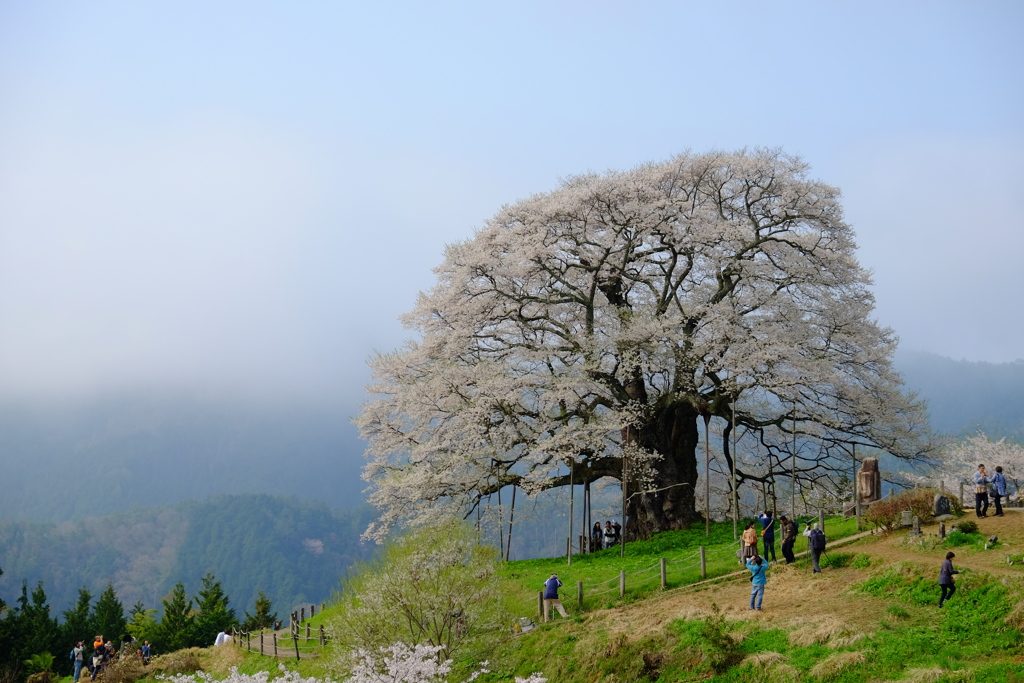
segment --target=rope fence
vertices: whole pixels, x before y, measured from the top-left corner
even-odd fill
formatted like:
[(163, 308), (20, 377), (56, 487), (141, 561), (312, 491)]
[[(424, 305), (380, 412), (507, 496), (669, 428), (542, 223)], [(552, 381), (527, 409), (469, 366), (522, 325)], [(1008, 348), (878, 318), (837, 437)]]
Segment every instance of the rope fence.
[[(328, 639), (322, 624), (314, 630), (305, 617), (305, 607), (300, 611), (292, 613), (287, 633), (272, 630), (268, 631), (261, 630), (256, 632), (233, 629), (232, 641), (238, 648), (244, 648), (247, 652), (280, 658), (289, 658), (293, 657), (297, 660), (319, 656)], [(313, 618), (316, 610), (315, 605), (310, 605), (309, 618)]]
[[(620, 598), (626, 597), (627, 593), (649, 592), (652, 588), (662, 590), (686, 586), (711, 578), (715, 578), (735, 572), (735, 568), (721, 566), (723, 560), (732, 556), (739, 563), (739, 542), (734, 546), (729, 544), (710, 550), (702, 545), (698, 551), (684, 557), (671, 560), (661, 558), (658, 563), (645, 568), (629, 572), (621, 570), (618, 575), (601, 581), (586, 584), (582, 581), (577, 581), (577, 603), (580, 611), (586, 611), (586, 603), (617, 592)], [(536, 598), (525, 599), (519, 604), (536, 603), (538, 617), (543, 618), (544, 606), (543, 591), (539, 591)], [(709, 571), (708, 562), (720, 565)]]

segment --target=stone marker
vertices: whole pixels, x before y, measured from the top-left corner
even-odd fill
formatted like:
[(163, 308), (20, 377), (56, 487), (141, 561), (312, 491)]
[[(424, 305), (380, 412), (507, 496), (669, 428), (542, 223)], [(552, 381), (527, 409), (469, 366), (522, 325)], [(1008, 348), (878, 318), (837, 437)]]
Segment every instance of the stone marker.
[(936, 519), (946, 519), (952, 516), (951, 513), (951, 507), (949, 499), (944, 495), (940, 493), (937, 493), (934, 498), (933, 505), (933, 512)]
[(920, 524), (920, 520), (919, 516), (915, 515), (912, 522), (912, 529), (910, 533), (911, 536), (921, 536), (922, 534)]

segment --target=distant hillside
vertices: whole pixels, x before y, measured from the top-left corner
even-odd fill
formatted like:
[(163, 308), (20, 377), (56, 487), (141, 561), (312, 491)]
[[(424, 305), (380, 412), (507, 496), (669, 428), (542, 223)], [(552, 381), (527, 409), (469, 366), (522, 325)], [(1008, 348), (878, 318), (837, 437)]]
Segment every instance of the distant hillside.
[(896, 367), (903, 375), (910, 390), (917, 391), (928, 403), (931, 425), (937, 432), (958, 435), (965, 435), (981, 429), (994, 438), (1008, 437), (1024, 445), (1024, 359), (1011, 363), (994, 363), (959, 361), (927, 353), (899, 351), (896, 358)]
[(264, 495), (224, 496), (198, 502), (184, 502), (174, 506), (144, 508), (76, 522), (52, 523), (7, 521), (0, 524), (0, 598), (14, 604), (24, 578), (32, 588), (42, 580), (54, 615), (69, 609), (83, 585), (96, 597), (111, 581), (127, 611), (139, 599), (148, 608), (161, 608), (160, 602), (179, 580), (193, 596), (207, 571), (220, 580), (239, 616), (252, 610), (258, 591), (263, 589), (283, 617), (298, 603), (329, 600), (349, 565), (373, 552), (373, 544), (361, 544), (358, 538), (374, 514), (367, 506), (338, 512), (321, 503)]
[(295, 495), (305, 499), (318, 499), (338, 508), (361, 504), (364, 483), (360, 478), (363, 446), (348, 416), (337, 409), (300, 407), (288, 405), (260, 406), (175, 396), (140, 393), (122, 396), (47, 403), (0, 402), (0, 453), (3, 457), (4, 476), (0, 478), (0, 519), (58, 521), (105, 515), (142, 506), (164, 505), (221, 494), (248, 494)]

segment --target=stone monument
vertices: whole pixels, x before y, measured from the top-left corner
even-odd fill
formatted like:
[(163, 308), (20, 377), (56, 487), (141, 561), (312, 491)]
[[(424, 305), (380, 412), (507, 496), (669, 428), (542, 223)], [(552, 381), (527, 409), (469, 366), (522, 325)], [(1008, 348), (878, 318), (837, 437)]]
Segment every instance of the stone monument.
[(933, 505), (933, 512), (936, 520), (943, 521), (952, 518), (950, 501), (946, 496), (940, 493), (937, 493), (934, 498)]
[(874, 502), (881, 499), (881, 476), (878, 467), (878, 460), (875, 458), (866, 458), (857, 474), (857, 503), (862, 509)]

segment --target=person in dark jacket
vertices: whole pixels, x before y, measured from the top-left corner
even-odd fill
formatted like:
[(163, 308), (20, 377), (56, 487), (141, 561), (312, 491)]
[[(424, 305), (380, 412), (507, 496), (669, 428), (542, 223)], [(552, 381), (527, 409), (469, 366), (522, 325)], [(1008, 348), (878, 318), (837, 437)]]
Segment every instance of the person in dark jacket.
[(591, 534), (591, 552), (603, 549), (603, 531), (600, 522), (595, 522)]
[(941, 566), (939, 576), (939, 585), (941, 590), (941, 594), (938, 606), (941, 608), (944, 602), (952, 597), (956, 590), (953, 579), (953, 575), (960, 572), (953, 568), (952, 559), (956, 556), (952, 551), (946, 553), (945, 560)]
[(544, 615), (544, 622), (548, 622), (550, 609), (553, 605), (562, 617), (568, 618), (569, 616), (560, 602), (558, 594), (558, 590), (562, 583), (558, 578), (556, 574), (552, 574), (550, 578), (544, 583), (545, 590), (543, 599)]
[(793, 521), (788, 519), (786, 515), (782, 515), (779, 520), (782, 524), (782, 537), (781, 550), (786, 560), (787, 565), (795, 562), (795, 554), (793, 550), (798, 531), (797, 524)]
[(758, 517), (763, 529), (761, 534), (764, 544), (764, 548), (763, 555), (766, 562), (770, 557), (772, 561), (777, 561), (774, 542), (775, 540), (776, 522), (771, 511), (767, 510)]

